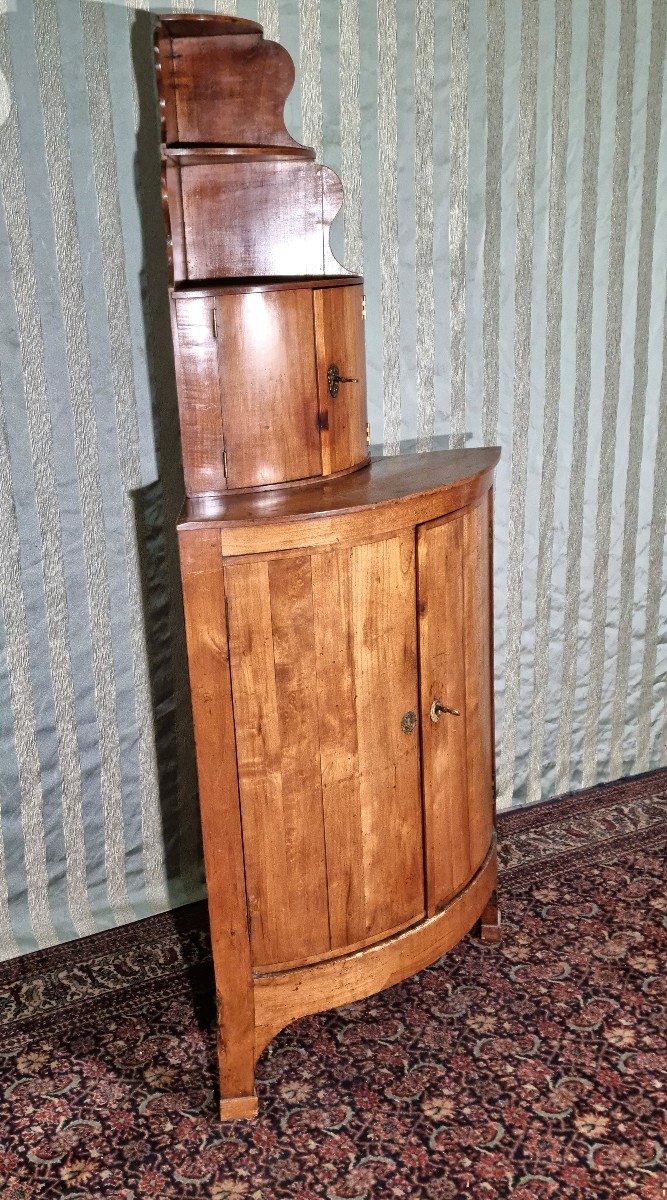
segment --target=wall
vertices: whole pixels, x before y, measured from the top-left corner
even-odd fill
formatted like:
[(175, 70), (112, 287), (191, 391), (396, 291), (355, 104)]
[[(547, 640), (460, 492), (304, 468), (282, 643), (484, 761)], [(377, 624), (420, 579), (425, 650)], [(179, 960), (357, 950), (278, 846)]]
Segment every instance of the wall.
[[(239, 14), (259, 19), (288, 46), (300, 69), (288, 110), (290, 129), (343, 175), (348, 203), (332, 239), (348, 265), (366, 272), (371, 435), (389, 454), (411, 444), (501, 444), (496, 494), (496, 636), (499, 805), (506, 808), (665, 762), (666, 594), (663, 579), (667, 474), (667, 377), (663, 370), (667, 257), (667, 143), (664, 0), (376, 0), (239, 0)], [(166, 296), (150, 39), (148, 6), (86, 0), (19, 0), (0, 14), (0, 272), (0, 956), (47, 945), (203, 894), (173, 523), (182, 494)]]

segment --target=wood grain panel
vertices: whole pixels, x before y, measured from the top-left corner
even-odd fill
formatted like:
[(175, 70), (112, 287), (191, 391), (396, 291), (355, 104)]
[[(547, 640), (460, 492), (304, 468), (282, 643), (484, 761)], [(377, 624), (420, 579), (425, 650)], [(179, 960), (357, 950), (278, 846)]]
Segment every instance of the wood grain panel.
[[(322, 457), (324, 474), (342, 470), (365, 459), (368, 453), (366, 430), (367, 418), (363, 299), (362, 286), (351, 286), (346, 288), (319, 289), (314, 294), (318, 386), (322, 437)], [(341, 375), (358, 379), (359, 383), (341, 383), (337, 397), (330, 397), (327, 378), (328, 367), (333, 364), (337, 366)]]
[(463, 562), (464, 570), (466, 704), (467, 734), (467, 761), (471, 866), (474, 871), (485, 855), (493, 832), (494, 816), (493, 763), (494, 758), (490, 638), (491, 605), (489, 544), (490, 492), (467, 512), (464, 528)]
[(229, 35), (179, 37), (174, 43), (173, 67), (178, 119), (178, 141), (185, 144), (254, 145), (297, 146), (294, 140), (286, 131), (283, 113), (284, 103), (294, 83), (294, 66), (288, 53), (281, 45), (263, 40), (258, 32), (233, 33)]
[[(464, 646), (464, 601), (463, 548), (465, 516), (455, 513), (447, 518), (418, 528), (418, 589), (422, 766), (426, 844), (427, 886), (427, 908), (430, 915), (438, 911), (471, 875), (468, 824), (468, 792), (466, 734), (466, 688)], [(435, 723), (431, 718), (431, 707), (435, 699), (459, 712), (459, 716), (443, 713)]]
[(298, 290), (293, 292), (243, 294), (217, 297), (219, 369), (227, 458), (227, 480), (229, 488), (242, 488), (322, 474), (321, 465), (313, 329), (312, 292)]
[(317, 705), (314, 693), (315, 657), (309, 558), (291, 559), (289, 564), (261, 562), (225, 566), (225, 586), (227, 591), (231, 666), (253, 959), (256, 970), (329, 950), (329, 933), (323, 817), (317, 746)]
[(404, 714), (418, 711), (415, 596), (415, 549), (412, 529), (387, 540), (351, 548), (352, 606), (351, 631), (355, 676), (355, 705), (357, 726), (360, 806), (364, 857), (364, 901), (367, 933), (378, 933), (420, 916), (424, 910), (421, 798), (420, 793), (418, 727), (406, 734), (401, 725)]
[(181, 432), (181, 440), (185, 485), (187, 494), (225, 490), (226, 484), (223, 461), (224, 442), (218, 366), (218, 350), (214, 332), (214, 298), (172, 298), (172, 321)]
[(199, 280), (257, 276), (297, 276), (347, 273), (333, 257), (329, 248), (329, 225), (342, 201), (342, 186), (332, 171), (313, 162), (297, 159), (260, 161), (248, 165), (231, 161), (223, 164), (183, 166), (181, 182), (188, 280)]
[(311, 559), (314, 610), (320, 756), (325, 825), (330, 921), (332, 947), (348, 946), (366, 939), (365, 869), (355, 704), (356, 678), (351, 622), (352, 612), (352, 554), (348, 551), (314, 554)]
[(230, 1097), (250, 1096), (254, 1091), (254, 1006), (246, 906), (243, 851), (229, 663), (224, 614), (225, 598), (222, 559), (216, 530), (182, 531), (179, 536), (187, 644), (196, 745), (199, 792), (218, 1011), (218, 1053), (222, 1095)]

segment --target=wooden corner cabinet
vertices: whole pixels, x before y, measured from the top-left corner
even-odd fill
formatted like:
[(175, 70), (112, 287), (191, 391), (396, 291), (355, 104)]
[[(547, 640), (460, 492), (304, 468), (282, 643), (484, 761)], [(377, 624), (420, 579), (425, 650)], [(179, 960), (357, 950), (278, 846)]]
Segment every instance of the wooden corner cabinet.
[(342, 200), (340, 182), (286, 133), (282, 110), (295, 73), (285, 49), (264, 39), (260, 25), (236, 17), (164, 16), (156, 27), (156, 55), (162, 122), (165, 215), (172, 273), (171, 307), (187, 500), (178, 529), (218, 1010), (221, 1117), (249, 1117), (257, 1111), (254, 1078), (256, 1058), (280, 1029), (297, 1017), (365, 997), (430, 964), (477, 924), (483, 938), (497, 939), (492, 650), (492, 484), (498, 449), (444, 451), (369, 460), (365, 381), (363, 281), (336, 263), (328, 246), (328, 228)]

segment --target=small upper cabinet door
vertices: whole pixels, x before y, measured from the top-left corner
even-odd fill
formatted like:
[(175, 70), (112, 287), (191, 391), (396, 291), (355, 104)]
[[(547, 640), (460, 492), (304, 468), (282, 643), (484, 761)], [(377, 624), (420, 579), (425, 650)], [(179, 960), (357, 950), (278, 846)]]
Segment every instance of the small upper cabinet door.
[(216, 302), (220, 384), (225, 437), (228, 488), (238, 489), (296, 480), (322, 474), (313, 329), (312, 292), (308, 289), (289, 291), (261, 291), (217, 296)]
[(311, 961), (374, 941), (414, 922), (424, 914), (423, 846), (420, 786), (414, 533), (412, 529), (382, 541), (348, 547), (224, 562), (240, 799), (254, 970), (269, 970)]
[(353, 468), (368, 459), (362, 285), (345, 283), (321, 287), (284, 287), (215, 291), (208, 294), (174, 294), (172, 310), (186, 494), (245, 489), (312, 479)]
[(421, 709), (428, 913), (433, 914), (461, 889), (483, 861), (491, 843), (494, 817), (491, 666), (490, 526), (491, 491), (474, 505), (418, 527), (418, 594)]
[(174, 298), (172, 305), (172, 321), (178, 391), (184, 477), (186, 494), (223, 491), (226, 487), (223, 458), (223, 434), (213, 296)]
[(365, 355), (362, 285), (318, 289), (314, 293), (315, 320), (323, 473), (327, 474), (347, 469), (361, 463), (368, 457)]

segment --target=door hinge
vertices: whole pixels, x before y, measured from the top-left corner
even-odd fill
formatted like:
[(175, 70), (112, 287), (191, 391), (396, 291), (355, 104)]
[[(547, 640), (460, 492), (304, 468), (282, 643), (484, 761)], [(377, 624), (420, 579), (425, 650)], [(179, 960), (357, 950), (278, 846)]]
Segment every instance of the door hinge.
[(370, 446), (371, 437), (370, 434), (370, 424), (366, 422), (366, 442), (367, 446)]
[(366, 320), (366, 298), (364, 294), (362, 297), (362, 319)]
[(215, 302), (212, 309), (212, 324), (213, 336), (216, 340), (218, 337), (218, 328), (216, 311)]
[(222, 453), (222, 458), (223, 470), (226, 481), (228, 474), (227, 453), (226, 448), (223, 448)]

